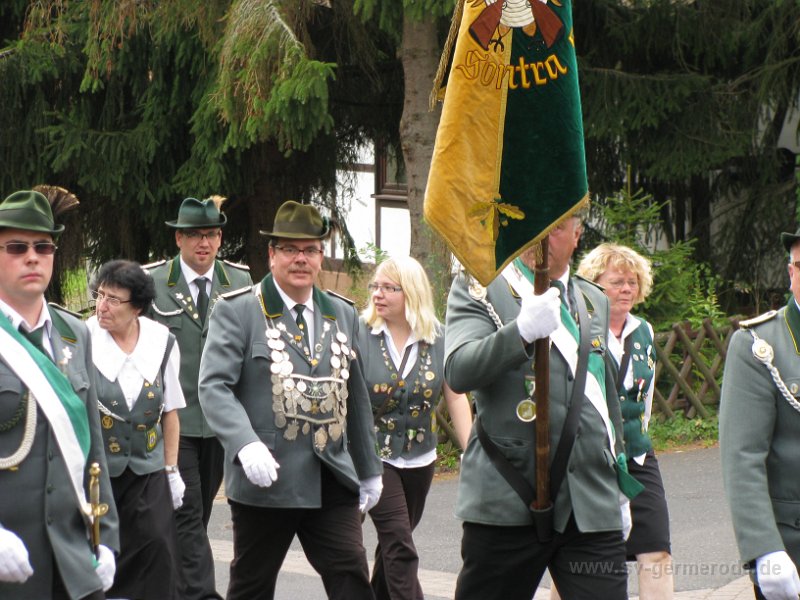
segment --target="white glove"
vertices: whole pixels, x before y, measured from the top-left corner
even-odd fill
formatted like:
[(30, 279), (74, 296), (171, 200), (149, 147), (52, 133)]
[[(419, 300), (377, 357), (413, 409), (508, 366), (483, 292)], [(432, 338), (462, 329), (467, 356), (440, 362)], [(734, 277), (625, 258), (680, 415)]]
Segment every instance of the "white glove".
[(168, 472), (168, 480), (172, 498), (173, 509), (176, 510), (182, 506), (184, 493), (186, 488), (185, 484), (178, 471)]
[(34, 573), (29, 561), (29, 555), (23, 541), (14, 533), (0, 527), (0, 581), (15, 583), (23, 583)]
[(98, 545), (98, 551), (96, 573), (100, 578), (104, 592), (111, 588), (113, 583), (116, 569), (116, 564), (113, 551), (104, 545)]
[(374, 507), (379, 501), (383, 486), (381, 474), (360, 481), (359, 492), (359, 509), (361, 513), (366, 513)]
[(622, 531), (623, 539), (627, 541), (630, 535), (632, 528), (632, 518), (630, 505), (630, 501), (625, 496), (625, 500), (620, 502), (620, 510), (622, 521)]
[(560, 293), (557, 288), (549, 288), (546, 292), (540, 295), (527, 294), (523, 296), (520, 312), (516, 321), (521, 336), (527, 344), (537, 339), (543, 338), (548, 336), (557, 329), (561, 321), (561, 306)]
[(763, 555), (756, 560), (756, 580), (766, 600), (797, 600), (800, 589), (800, 579), (795, 565), (785, 551), (777, 551)]
[(269, 487), (278, 477), (277, 470), (280, 466), (271, 454), (266, 445), (261, 442), (251, 442), (243, 447), (239, 452), (238, 456), (247, 477), (250, 482), (260, 487)]

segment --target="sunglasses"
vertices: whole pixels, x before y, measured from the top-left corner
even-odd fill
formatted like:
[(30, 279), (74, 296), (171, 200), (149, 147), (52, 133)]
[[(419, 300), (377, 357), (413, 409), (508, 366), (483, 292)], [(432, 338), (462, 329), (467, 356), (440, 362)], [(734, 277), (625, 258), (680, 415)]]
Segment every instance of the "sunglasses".
[(26, 255), (31, 245), (36, 253), (36, 254), (43, 255), (53, 255), (58, 247), (53, 242), (37, 242), (33, 243), (23, 242), (10, 242), (4, 245), (0, 245), (0, 249), (4, 249), (8, 255)]

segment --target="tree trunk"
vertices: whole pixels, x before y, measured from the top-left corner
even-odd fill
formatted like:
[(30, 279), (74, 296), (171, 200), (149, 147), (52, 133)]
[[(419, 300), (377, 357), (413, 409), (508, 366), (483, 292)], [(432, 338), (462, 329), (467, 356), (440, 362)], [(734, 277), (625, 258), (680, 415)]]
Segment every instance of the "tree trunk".
[(431, 18), (424, 21), (415, 20), (406, 12), (403, 21), (403, 32), (400, 52), (404, 73), (405, 90), (403, 111), (400, 123), (400, 137), (406, 171), (411, 235), (411, 253), (426, 269), (437, 294), (446, 293), (450, 281), (449, 263), (449, 253), (443, 241), (423, 220), (423, 202), (434, 145), (435, 137), (441, 111), (439, 107), (431, 113), (428, 108), (428, 98), (436, 71), (441, 51), (438, 40), (435, 20)]

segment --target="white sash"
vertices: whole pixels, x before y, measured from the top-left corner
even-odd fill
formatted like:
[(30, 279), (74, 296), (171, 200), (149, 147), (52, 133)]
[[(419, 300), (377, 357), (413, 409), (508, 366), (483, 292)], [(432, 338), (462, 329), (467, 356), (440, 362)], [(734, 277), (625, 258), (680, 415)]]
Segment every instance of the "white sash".
[[(614, 432), (610, 419), (604, 389), (590, 370), (587, 375), (584, 395), (594, 407), (601, 417), (606, 428), (609, 443), (609, 447), (614, 455)], [(571, 373), (574, 378), (577, 365), (579, 343), (561, 321), (558, 328), (550, 336), (551, 343), (562, 356), (568, 365)], [(520, 273), (512, 261), (501, 273), (511, 287), (521, 296), (525, 294), (534, 294), (534, 285)]]
[(38, 404), (50, 424), (67, 467), (74, 492), (85, 518), (91, 516), (91, 508), (86, 499), (83, 483), (86, 461), (70, 420), (60, 400), (42, 372), (24, 347), (20, 344), (4, 329), (0, 328), (0, 356), (22, 381)]

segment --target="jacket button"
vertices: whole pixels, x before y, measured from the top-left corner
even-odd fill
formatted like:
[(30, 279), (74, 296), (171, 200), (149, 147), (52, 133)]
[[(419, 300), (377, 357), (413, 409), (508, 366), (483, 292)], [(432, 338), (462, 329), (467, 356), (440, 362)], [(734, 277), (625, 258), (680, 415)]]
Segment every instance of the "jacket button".
[(568, 374), (568, 378), (567, 376), (568, 381), (573, 381), (574, 378), (572, 374)]
[(570, 465), (568, 469), (570, 473), (574, 473), (575, 469), (575, 467)]
[(46, 489), (46, 492), (49, 494), (53, 492), (55, 488), (54, 487), (53, 485), (48, 485)]

